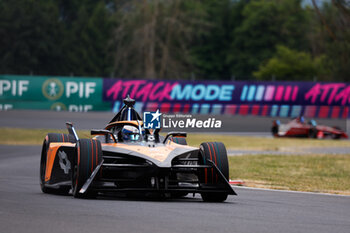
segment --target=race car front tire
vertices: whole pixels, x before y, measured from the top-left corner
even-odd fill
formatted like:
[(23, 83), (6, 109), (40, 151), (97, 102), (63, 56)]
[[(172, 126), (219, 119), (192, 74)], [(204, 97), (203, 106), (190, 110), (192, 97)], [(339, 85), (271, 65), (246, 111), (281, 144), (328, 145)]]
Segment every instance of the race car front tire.
[[(226, 149), (224, 144), (220, 142), (207, 142), (200, 145), (200, 153), (202, 156), (203, 164), (206, 165), (208, 164), (208, 160), (211, 160), (218, 167), (220, 171), (224, 176), (227, 181), (229, 178), (229, 167), (227, 153)], [(216, 172), (214, 168), (205, 168), (203, 173), (200, 175), (200, 179), (201, 183), (212, 185), (218, 185), (223, 183), (221, 176), (218, 172)], [(227, 193), (218, 193), (212, 192), (214, 193), (201, 193), (203, 201), (208, 202), (222, 202), (226, 200), (228, 195)]]
[(74, 163), (74, 167), (72, 177), (72, 193), (75, 198), (92, 198), (97, 194), (92, 190), (88, 190), (84, 193), (79, 192), (92, 173), (102, 160), (102, 154), (101, 143), (99, 140), (91, 139), (80, 139), (77, 145), (76, 157)]
[(278, 135), (279, 130), (279, 126), (277, 124), (276, 126), (272, 126), (271, 130), (272, 136), (277, 137)]
[(41, 155), (40, 168), (40, 186), (43, 193), (56, 194), (63, 194), (61, 195), (68, 194), (68, 193), (71, 187), (67, 186), (59, 186), (56, 188), (48, 187), (45, 183), (46, 164), (47, 162), (47, 154), (49, 147), (50, 143), (61, 142), (70, 142), (74, 143), (75, 141), (73, 137), (71, 135), (59, 133), (50, 133), (48, 134), (47, 134), (43, 143)]

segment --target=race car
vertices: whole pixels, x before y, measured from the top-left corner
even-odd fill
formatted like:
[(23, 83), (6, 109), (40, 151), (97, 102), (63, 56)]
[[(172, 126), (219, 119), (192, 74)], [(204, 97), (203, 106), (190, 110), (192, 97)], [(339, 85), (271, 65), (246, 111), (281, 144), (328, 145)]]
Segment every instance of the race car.
[(75, 198), (93, 198), (99, 195), (115, 193), (130, 194), (141, 194), (146, 196), (155, 194), (160, 197), (171, 198), (177, 198), (192, 193), (199, 193), (204, 201), (211, 202), (222, 202), (226, 200), (228, 195), (237, 195), (228, 182), (229, 176), (229, 167), (226, 149), (222, 142), (206, 142), (201, 144), (199, 148), (193, 147), (187, 145), (185, 132), (171, 132), (164, 136), (159, 135), (160, 129), (146, 129), (140, 116), (134, 108), (135, 100), (128, 97), (123, 100), (124, 105), (104, 129), (90, 131), (93, 138), (87, 139), (80, 139), (77, 134), (72, 123), (66, 123), (68, 134), (50, 133), (46, 135), (42, 148), (40, 167), (40, 184), (42, 192), (54, 194), (67, 194), (71, 192)]
[(292, 120), (286, 124), (281, 124), (279, 120), (274, 120), (271, 130), (273, 137), (293, 137), (316, 138), (321, 139), (326, 138), (339, 139), (344, 138), (348, 138), (348, 135), (342, 130), (338, 127), (331, 127), (322, 125), (318, 125), (315, 120), (311, 120), (306, 124), (304, 117), (299, 117)]

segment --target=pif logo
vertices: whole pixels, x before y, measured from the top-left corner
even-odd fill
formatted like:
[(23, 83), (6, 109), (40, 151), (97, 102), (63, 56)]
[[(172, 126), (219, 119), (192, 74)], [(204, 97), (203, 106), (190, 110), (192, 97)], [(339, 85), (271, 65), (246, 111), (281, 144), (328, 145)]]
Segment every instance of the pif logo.
[(57, 79), (47, 79), (43, 84), (42, 88), (42, 92), (45, 97), (50, 100), (55, 100), (59, 99), (62, 95), (64, 91), (64, 87), (61, 81)]
[(51, 105), (51, 110), (60, 111), (65, 111), (67, 110), (67, 106), (66, 108), (65, 104), (58, 102)]
[(144, 119), (144, 128), (149, 129), (157, 129), (161, 128), (161, 117), (162, 113), (159, 112), (159, 108), (156, 112), (144, 112), (143, 121)]

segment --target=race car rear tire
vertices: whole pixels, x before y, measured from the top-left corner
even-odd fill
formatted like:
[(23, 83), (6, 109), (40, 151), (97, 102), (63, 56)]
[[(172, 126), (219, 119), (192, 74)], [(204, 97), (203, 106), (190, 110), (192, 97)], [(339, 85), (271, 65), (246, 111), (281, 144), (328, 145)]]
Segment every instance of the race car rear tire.
[(183, 145), (187, 145), (187, 143), (186, 138), (182, 137), (170, 137), (169, 140), (178, 144)]
[[(226, 149), (224, 144), (220, 142), (207, 142), (200, 145), (200, 153), (202, 157), (203, 163), (204, 165), (209, 164), (207, 160), (211, 160), (219, 169), (227, 181), (229, 178), (229, 167), (227, 153)], [(201, 183), (212, 185), (222, 184), (223, 180), (220, 178), (220, 174), (217, 173), (214, 168), (206, 168), (203, 173), (201, 173), (199, 178)], [(226, 200), (228, 195), (227, 193), (201, 193), (203, 201), (208, 202), (222, 202)]]
[(68, 194), (69, 191), (71, 187), (65, 186), (60, 186), (56, 188), (47, 187), (45, 184), (46, 160), (47, 162), (47, 152), (49, 148), (50, 143), (61, 142), (70, 142), (74, 143), (75, 141), (73, 137), (71, 135), (59, 133), (51, 133), (47, 134), (44, 140), (42, 148), (40, 166), (40, 186), (43, 193), (56, 194)]
[(99, 140), (91, 139), (81, 139), (77, 144), (77, 148), (76, 157), (74, 162), (74, 166), (72, 174), (72, 193), (75, 198), (91, 198), (96, 196), (96, 192), (92, 190), (88, 190), (84, 193), (79, 193), (80, 190), (95, 169), (102, 160), (102, 154), (101, 143)]
[(310, 128), (308, 133), (308, 137), (311, 138), (317, 138), (318, 132), (319, 131), (315, 128)]

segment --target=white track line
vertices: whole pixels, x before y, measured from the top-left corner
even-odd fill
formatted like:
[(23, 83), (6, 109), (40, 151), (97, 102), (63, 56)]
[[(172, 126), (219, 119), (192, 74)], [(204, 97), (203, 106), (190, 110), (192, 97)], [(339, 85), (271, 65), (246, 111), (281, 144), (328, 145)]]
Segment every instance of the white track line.
[(291, 193), (302, 194), (319, 195), (326, 196), (341, 197), (345, 197), (350, 198), (350, 195), (337, 194), (321, 193), (309, 192), (301, 191), (283, 190), (274, 189), (258, 188), (250, 187), (238, 186), (230, 185), (235, 189), (247, 189), (254, 190), (265, 191), (280, 192)]

